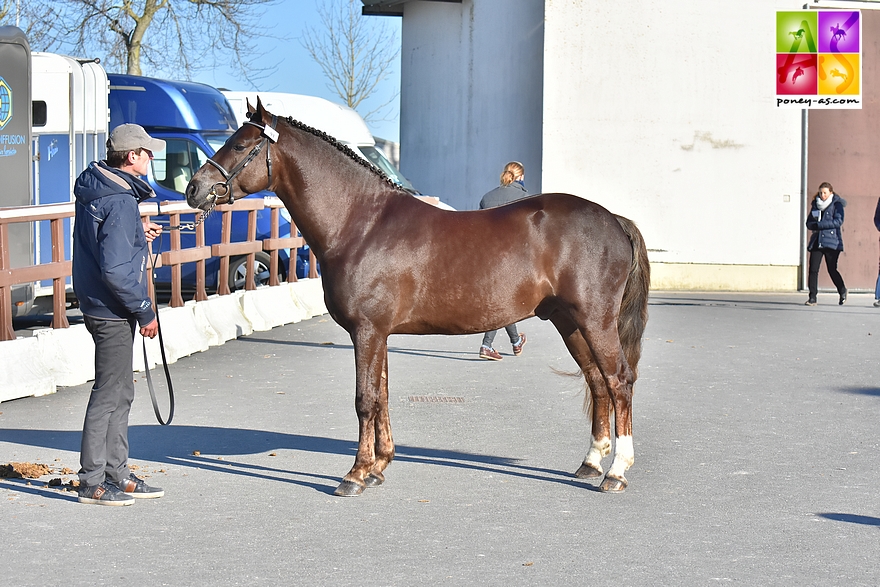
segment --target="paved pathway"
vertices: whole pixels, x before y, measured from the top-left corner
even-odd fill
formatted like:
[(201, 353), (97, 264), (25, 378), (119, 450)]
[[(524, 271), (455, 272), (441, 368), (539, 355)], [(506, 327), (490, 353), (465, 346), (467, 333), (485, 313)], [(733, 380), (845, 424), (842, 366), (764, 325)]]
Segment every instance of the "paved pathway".
[[(625, 494), (607, 495), (571, 476), (587, 451), (588, 435), (579, 385), (550, 371), (574, 367), (553, 327), (534, 318), (520, 325), (530, 336), (523, 356), (514, 359), (502, 333), (495, 339), (506, 360), (496, 364), (476, 359), (479, 337), (391, 337), (390, 394), (397, 458), (387, 471), (387, 483), (354, 499), (331, 494), (353, 461), (357, 434), (353, 403), (353, 354), (347, 334), (326, 317), (250, 335), (172, 365), (178, 402), (173, 426), (157, 426), (141, 380), (131, 420), (131, 457), (140, 474), (166, 490), (166, 497), (122, 509), (78, 505), (74, 494), (45, 486), (64, 467), (77, 470), (80, 427), (90, 386), (62, 389), (55, 395), (0, 403), (0, 462), (44, 462), (56, 472), (38, 480), (0, 479), (3, 576), (10, 585), (457, 585), (880, 585), (880, 384), (877, 377), (880, 342), (880, 312), (867, 294), (854, 294), (842, 309), (832, 295), (820, 295), (819, 307), (804, 308), (802, 294), (719, 294), (653, 293), (634, 407), (635, 459)], [(412, 401), (442, 395), (454, 401)]]

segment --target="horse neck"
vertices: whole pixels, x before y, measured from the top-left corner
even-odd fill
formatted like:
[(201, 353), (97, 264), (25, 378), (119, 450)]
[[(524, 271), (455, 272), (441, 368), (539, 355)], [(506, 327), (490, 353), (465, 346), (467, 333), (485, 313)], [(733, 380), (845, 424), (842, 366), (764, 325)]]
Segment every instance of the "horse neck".
[(354, 161), (333, 145), (304, 131), (295, 128), (295, 141), (292, 149), (281, 149), (276, 164), (279, 170), (284, 170), (275, 186), (275, 192), (284, 203), (303, 236), (319, 257), (332, 250), (344, 248), (351, 241), (356, 241), (378, 221), (390, 198), (399, 197), (403, 194), (386, 183), (369, 169)]

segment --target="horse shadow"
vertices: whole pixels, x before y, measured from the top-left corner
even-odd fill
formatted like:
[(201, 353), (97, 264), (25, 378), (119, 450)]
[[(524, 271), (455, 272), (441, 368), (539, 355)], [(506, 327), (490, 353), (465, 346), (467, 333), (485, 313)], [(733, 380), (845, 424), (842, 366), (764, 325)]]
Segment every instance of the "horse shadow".
[(880, 397), (880, 387), (864, 387), (853, 386), (849, 387), (844, 387), (840, 388), (840, 391), (856, 395), (870, 396), (875, 397)]
[(855, 514), (835, 513), (818, 513), (817, 516), (823, 518), (834, 521), (852, 523), (870, 526), (880, 527), (880, 518), (876, 517)]
[[(436, 358), (450, 360), (474, 362), (486, 362), (478, 356), (476, 352), (467, 353), (457, 350), (421, 349), (407, 348), (389, 345), (388, 350), (389, 355), (407, 355), (411, 356)], [(307, 348), (320, 348), (325, 349), (330, 348), (348, 351), (353, 355), (354, 349), (352, 344), (319, 343), (300, 341), (286, 341), (269, 339), (251, 336), (238, 338), (239, 342), (250, 343), (283, 345)]]
[[(228, 458), (250, 454), (264, 454), (279, 450), (289, 450), (355, 457), (358, 442), (326, 437), (281, 433), (262, 430), (198, 426), (172, 426), (138, 425), (129, 427), (130, 460), (145, 461), (179, 467), (186, 467), (298, 485), (332, 496), (341, 477), (239, 462)], [(515, 458), (396, 444), (395, 461), (472, 470), (598, 491), (597, 487), (576, 478), (570, 472), (523, 465)], [(0, 442), (74, 452), (80, 452), (81, 431), (18, 429), (0, 429)]]

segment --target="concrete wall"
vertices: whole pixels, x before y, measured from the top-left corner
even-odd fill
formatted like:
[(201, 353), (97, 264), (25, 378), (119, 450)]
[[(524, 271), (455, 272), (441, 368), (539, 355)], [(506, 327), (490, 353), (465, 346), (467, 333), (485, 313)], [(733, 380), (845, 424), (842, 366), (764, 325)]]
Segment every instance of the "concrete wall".
[(434, 196), (460, 210), (476, 208), (482, 195), (498, 185), (502, 167), (510, 160), (522, 161), (526, 169), (526, 188), (533, 193), (540, 191), (541, 142), (542, 138), (543, 0), (465, 0), (461, 3), (429, 2), (409, 2), (404, 6), (401, 70), (401, 172), (423, 193)]
[(775, 108), (773, 28), (776, 10), (798, 10), (803, 6), (792, 1), (744, 0), (735, 4), (706, 0), (593, 2), (577, 0), (523, 1), (465, 0), (461, 3), (408, 2), (404, 9), (401, 108), (402, 171), (421, 189), (463, 209), (475, 207), (478, 197), (497, 181), (498, 167), (510, 158), (524, 161), (529, 191), (564, 191), (586, 197), (635, 220), (644, 234), (655, 270), (654, 287), (714, 289), (796, 289), (800, 259), (802, 184), (801, 111)]
[[(187, 302), (184, 307), (160, 309), (159, 318), (165, 344), (165, 355), (169, 364), (197, 352), (202, 352), (236, 338), (327, 313), (320, 279), (305, 279), (272, 287), (260, 287), (252, 291), (240, 291), (224, 296), (211, 295), (207, 301)], [(58, 387), (75, 386), (94, 379), (94, 346), (91, 336), (82, 323), (63, 329), (38, 329), (32, 337), (0, 342), (0, 402), (30, 396), (38, 396), (54, 393)], [(146, 340), (147, 367), (161, 366), (162, 355), (158, 338)], [(133, 371), (145, 370), (143, 338), (136, 332), (134, 344)]]

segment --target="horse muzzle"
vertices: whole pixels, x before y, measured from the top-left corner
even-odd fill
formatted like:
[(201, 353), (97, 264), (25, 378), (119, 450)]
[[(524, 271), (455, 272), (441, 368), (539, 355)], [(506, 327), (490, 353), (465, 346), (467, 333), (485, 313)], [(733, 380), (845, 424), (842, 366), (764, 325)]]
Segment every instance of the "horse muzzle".
[(206, 210), (215, 206), (229, 200), (231, 192), (227, 184), (223, 183), (207, 184), (194, 178), (188, 185), (185, 191), (185, 197), (188, 205), (193, 208)]

